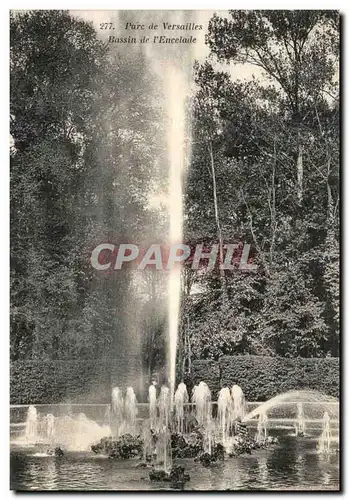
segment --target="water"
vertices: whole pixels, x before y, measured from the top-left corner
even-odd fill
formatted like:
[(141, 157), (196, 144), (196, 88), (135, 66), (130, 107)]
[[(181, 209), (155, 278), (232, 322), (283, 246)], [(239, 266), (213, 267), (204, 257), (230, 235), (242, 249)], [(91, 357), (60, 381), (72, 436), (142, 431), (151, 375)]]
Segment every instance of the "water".
[(150, 429), (154, 429), (156, 428), (157, 414), (157, 402), (156, 391), (156, 387), (152, 384), (149, 388), (148, 394), (149, 404)]
[(112, 390), (111, 401), (112, 399), (111, 406), (111, 417), (110, 415), (112, 425), (113, 435), (117, 438), (121, 433), (124, 417), (124, 402), (122, 392), (119, 387), (114, 387)]
[(303, 405), (302, 403), (297, 403), (297, 419), (295, 427), (296, 433), (296, 435), (304, 435), (305, 433), (305, 421)]
[(266, 414), (267, 413), (262, 412), (259, 414), (259, 418), (257, 428), (256, 440), (258, 443), (262, 443), (266, 440), (268, 433), (268, 418)]
[(37, 411), (35, 407), (31, 405), (30, 407), (29, 405), (25, 426), (25, 437), (28, 442), (35, 442), (38, 436), (38, 416)]
[(221, 441), (223, 445), (226, 449), (231, 445), (229, 437), (232, 425), (233, 419), (233, 403), (230, 392), (229, 388), (222, 388), (219, 393), (217, 402), (218, 406), (218, 410), (219, 432), (221, 437)]
[(161, 430), (160, 428), (157, 435), (156, 452), (156, 459), (155, 468), (159, 470), (163, 470), (168, 473), (170, 472), (173, 464), (172, 460), (171, 445), (171, 434), (169, 430), (164, 426)]
[(197, 421), (199, 425), (205, 427), (211, 422), (212, 414), (212, 407), (211, 392), (209, 388), (205, 382), (201, 381), (198, 386), (195, 386), (193, 390), (192, 401), (195, 405), (195, 416)]
[[(339, 405), (334, 403), (338, 403), (338, 399), (334, 397), (325, 395), (317, 391), (309, 390), (298, 390), (294, 391), (289, 391), (276, 396), (263, 403), (243, 417), (246, 420), (252, 419), (262, 413), (267, 413), (270, 418), (274, 410), (278, 410), (280, 407), (284, 408), (286, 412), (290, 413), (291, 409), (286, 406), (294, 407), (298, 403), (303, 403), (303, 407), (306, 419), (321, 419), (324, 411), (327, 411), (331, 418), (338, 419), (339, 417)], [(315, 404), (306, 404), (308, 403), (317, 403)]]
[(178, 433), (184, 433), (185, 428), (184, 423), (185, 411), (184, 406), (189, 400), (189, 396), (187, 390), (187, 388), (185, 384), (181, 382), (178, 387), (175, 393), (174, 400), (175, 408), (176, 428)]
[(245, 412), (245, 398), (242, 390), (240, 386), (238, 385), (233, 385), (232, 389), (231, 390), (231, 395), (233, 402), (233, 418), (235, 419), (237, 418), (242, 420), (244, 418)]
[(51, 414), (47, 414), (46, 418), (47, 428), (46, 432), (47, 436), (47, 439), (52, 442), (53, 442), (55, 433), (55, 419), (54, 415), (50, 413)]
[(319, 440), (318, 447), (319, 452), (322, 453), (329, 454), (331, 451), (331, 435), (330, 418), (328, 412), (325, 412), (323, 418), (323, 430)]
[[(191, 477), (190, 481), (184, 485), (184, 490), (237, 490), (241, 489), (256, 490), (339, 490), (339, 454), (323, 455), (316, 451), (316, 438), (298, 439), (287, 434), (287, 432), (278, 430), (276, 434), (280, 441), (280, 446), (254, 452), (252, 454), (228, 459), (209, 468), (205, 468), (198, 462), (191, 460), (175, 460), (174, 464), (184, 464)], [(137, 468), (137, 460), (112, 460), (84, 452), (80, 453), (76, 452), (68, 453), (61, 459), (48, 456), (35, 456), (35, 450), (16, 449), (11, 452), (11, 489), (24, 490), (38, 490), (42, 489), (55, 490), (148, 490), (175, 489), (173, 485), (166, 483), (153, 483), (148, 480), (148, 470)]]
[(124, 433), (136, 434), (136, 420), (138, 412), (137, 401), (136, 396), (132, 387), (128, 387), (126, 390), (126, 393), (124, 405), (124, 425), (123, 429)]
[(159, 415), (158, 424), (157, 428), (161, 431), (165, 428), (166, 429), (170, 428), (169, 427), (171, 412), (171, 396), (170, 389), (166, 386), (162, 386), (160, 392), (158, 404), (159, 410)]

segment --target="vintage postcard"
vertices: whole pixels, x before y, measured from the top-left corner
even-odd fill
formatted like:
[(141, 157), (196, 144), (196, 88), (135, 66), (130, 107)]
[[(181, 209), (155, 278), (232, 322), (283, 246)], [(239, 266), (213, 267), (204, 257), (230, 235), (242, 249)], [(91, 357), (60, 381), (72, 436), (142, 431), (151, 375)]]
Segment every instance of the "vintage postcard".
[(14, 10), (10, 12), (10, 135), (11, 297), (10, 370), (10, 487), (14, 490), (146, 491), (150, 490), (217, 491), (340, 491), (340, 345), (339, 270), (340, 248), (340, 12), (332, 10), (211, 10)]

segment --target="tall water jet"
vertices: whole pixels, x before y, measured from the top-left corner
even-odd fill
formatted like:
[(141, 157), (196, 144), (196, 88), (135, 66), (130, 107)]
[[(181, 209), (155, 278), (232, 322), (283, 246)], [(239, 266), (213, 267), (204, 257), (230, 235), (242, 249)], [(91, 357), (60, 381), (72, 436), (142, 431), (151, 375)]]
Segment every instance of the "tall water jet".
[(25, 437), (28, 442), (35, 442), (38, 436), (38, 418), (37, 409), (32, 404), (28, 409), (26, 421), (25, 426)]
[(131, 434), (135, 434), (137, 429), (136, 428), (136, 421), (138, 412), (137, 401), (136, 396), (132, 387), (127, 387), (126, 392), (124, 406), (124, 419), (125, 431)]
[(328, 412), (325, 412), (323, 416), (323, 429), (318, 444), (318, 449), (320, 453), (324, 453), (326, 454), (330, 453), (331, 440), (331, 436), (330, 419)]
[(267, 414), (264, 412), (259, 413), (259, 418), (257, 428), (256, 440), (258, 443), (262, 443), (266, 440), (267, 436), (267, 432), (268, 420)]
[(229, 388), (223, 388), (219, 391), (217, 404), (218, 406), (218, 417), (219, 427), (222, 443), (226, 447), (232, 426), (233, 416), (233, 403), (230, 392)]
[(303, 436), (305, 433), (305, 421), (303, 404), (301, 403), (297, 403), (297, 418), (295, 426), (297, 436), (299, 435)]
[(234, 419), (238, 418), (242, 420), (244, 418), (245, 412), (245, 397), (243, 392), (240, 386), (238, 385), (233, 385), (232, 389), (231, 390), (231, 395), (233, 402), (233, 417)]
[(177, 432), (184, 433), (184, 426), (185, 408), (185, 404), (188, 404), (189, 398), (186, 385), (181, 382), (178, 387), (175, 393), (174, 400), (176, 416), (176, 420)]
[(148, 394), (149, 406), (149, 412), (150, 426), (151, 430), (156, 428), (157, 414), (157, 405), (156, 388), (154, 384), (153, 384), (149, 386)]
[[(187, 89), (187, 83), (184, 75), (178, 67), (168, 68), (166, 80), (166, 90), (168, 98), (168, 112), (170, 120), (168, 133), (169, 161), (170, 165), (169, 186), (169, 205), (170, 227), (169, 244), (179, 244), (182, 240), (182, 221), (183, 217), (182, 208), (182, 173), (184, 165), (185, 101)], [(175, 374), (178, 328), (179, 324), (180, 296), (180, 282), (181, 270), (179, 265), (175, 265), (170, 269), (169, 280), (169, 300), (168, 309), (169, 331), (169, 379), (171, 395), (174, 393), (175, 381)]]

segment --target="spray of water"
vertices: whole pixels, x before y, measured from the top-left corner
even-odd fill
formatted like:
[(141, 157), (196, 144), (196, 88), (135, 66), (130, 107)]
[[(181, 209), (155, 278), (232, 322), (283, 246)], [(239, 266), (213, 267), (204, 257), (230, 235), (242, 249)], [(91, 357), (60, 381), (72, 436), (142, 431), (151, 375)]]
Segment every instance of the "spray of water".
[(156, 427), (157, 413), (157, 402), (156, 391), (156, 387), (152, 384), (150, 386), (148, 391), (149, 407), (150, 429), (155, 429)]
[(245, 399), (244, 394), (240, 386), (238, 385), (233, 385), (232, 389), (231, 390), (231, 395), (233, 403), (233, 418), (235, 419), (240, 418), (238, 419), (242, 419), (244, 418), (245, 410)]
[(136, 420), (138, 412), (138, 409), (136, 396), (132, 387), (127, 387), (126, 392), (124, 407), (124, 420), (125, 418), (124, 424), (125, 432), (132, 434), (136, 433)]
[(318, 444), (318, 450), (320, 453), (329, 454), (331, 450), (331, 435), (330, 418), (328, 412), (325, 412), (323, 416), (323, 429)]
[(229, 388), (223, 388), (219, 391), (217, 404), (218, 406), (218, 417), (219, 427), (221, 439), (223, 446), (227, 447), (228, 440), (230, 432), (232, 426), (233, 416), (233, 403), (230, 392)]
[(26, 441), (31, 442), (35, 442), (38, 436), (38, 415), (35, 406), (30, 405), (28, 409), (26, 421), (25, 426), (25, 435)]
[(184, 383), (180, 383), (175, 393), (174, 400), (175, 406), (176, 420), (177, 432), (184, 433), (185, 404), (189, 402), (189, 398), (186, 385)]
[(268, 418), (266, 413), (262, 411), (259, 415), (259, 418), (257, 428), (256, 441), (259, 443), (264, 443), (267, 437)]

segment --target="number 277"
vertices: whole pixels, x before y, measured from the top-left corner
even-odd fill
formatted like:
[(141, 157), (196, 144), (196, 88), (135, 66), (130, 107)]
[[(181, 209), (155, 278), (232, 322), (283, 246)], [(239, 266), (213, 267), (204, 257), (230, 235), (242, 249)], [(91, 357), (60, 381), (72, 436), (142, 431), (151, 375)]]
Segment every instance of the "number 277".
[(100, 28), (101, 30), (105, 29), (105, 30), (109, 29), (113, 29), (113, 23), (100, 23)]

